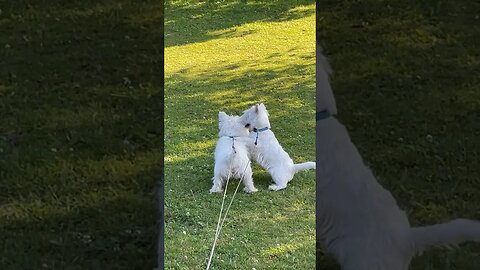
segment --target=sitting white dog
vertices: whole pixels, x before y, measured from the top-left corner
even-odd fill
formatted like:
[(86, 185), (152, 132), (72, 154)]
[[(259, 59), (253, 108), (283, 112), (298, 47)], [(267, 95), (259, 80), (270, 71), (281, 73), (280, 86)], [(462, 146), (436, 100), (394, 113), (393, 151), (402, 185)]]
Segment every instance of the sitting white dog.
[(287, 187), (287, 183), (292, 180), (295, 173), (299, 171), (315, 168), (317, 163), (313, 162), (308, 162), (297, 164), (296, 165), (285, 150), (282, 147), (271, 130), (271, 128), (268, 116), (268, 112), (264, 104), (260, 103), (245, 111), (242, 117), (246, 117), (246, 121), (250, 124), (251, 133), (250, 134), (251, 141), (248, 146), (253, 159), (265, 169), (268, 171), (275, 183), (270, 185), (268, 189), (276, 191)]
[(249, 141), (249, 126), (244, 117), (234, 116), (229, 116), (224, 112), (219, 112), (219, 138), (216, 145), (215, 156), (214, 176), (212, 179), (213, 185), (209, 192), (222, 192), (224, 183), (228, 179), (232, 177), (243, 180), (244, 186), (244, 191), (251, 193), (258, 191), (254, 186), (252, 175), (252, 169), (250, 163), (250, 156), (247, 148), (247, 144)]
[(358, 151), (352, 142), (345, 127), (334, 116), (336, 112), (336, 107), (328, 76), (329, 67), (319, 48), (317, 48), (317, 133), (316, 141), (317, 149), (317, 161), (321, 165), (317, 170), (316, 202), (317, 214), (317, 239), (336, 259), (340, 263), (342, 270), (407, 270), (413, 256), (431, 246), (457, 244), (466, 241), (480, 241), (480, 222), (471, 220), (459, 219), (446, 223), (429, 226), (412, 228), (405, 213), (397, 205), (391, 193), (382, 187), (376, 180), (370, 169), (365, 165)]

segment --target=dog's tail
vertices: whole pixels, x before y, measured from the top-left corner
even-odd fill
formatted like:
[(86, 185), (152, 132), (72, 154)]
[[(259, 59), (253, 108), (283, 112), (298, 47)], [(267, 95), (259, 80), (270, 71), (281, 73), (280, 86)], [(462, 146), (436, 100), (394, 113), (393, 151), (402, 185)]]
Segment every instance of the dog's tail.
[(316, 167), (316, 162), (303, 162), (305, 163), (294, 164), (294, 168), (295, 172), (311, 169), (315, 169)]
[(413, 239), (413, 242), (416, 253), (420, 253), (429, 247), (442, 246), (456, 246), (461, 243), (471, 241), (480, 242), (480, 221), (464, 219), (457, 219), (445, 223), (421, 227), (415, 227), (411, 229)]

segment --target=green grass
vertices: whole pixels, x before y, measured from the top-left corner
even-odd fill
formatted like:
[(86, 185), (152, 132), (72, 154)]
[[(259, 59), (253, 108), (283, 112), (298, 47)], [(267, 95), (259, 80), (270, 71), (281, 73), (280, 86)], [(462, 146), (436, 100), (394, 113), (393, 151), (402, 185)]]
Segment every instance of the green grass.
[(159, 178), (163, 158), (162, 145), (162, 82), (159, 76), (161, 72), (161, 32), (162, 12), (158, 1), (69, 1), (53, 0), (49, 1), (2, 1), (0, 5), (0, 194), (0, 269), (152, 269), (156, 262), (156, 210), (154, 190)]
[[(218, 110), (233, 114), (239, 114), (255, 102), (264, 102), (269, 110), (273, 129), (282, 145), (296, 162), (315, 160), (314, 136), (315, 80), (315, 1), (240, 1), (199, 2), (195, 1), (170, 1), (165, 10), (165, 35), (166, 39), (165, 62), (165, 213), (165, 269), (203, 269), (206, 264), (213, 239), (222, 196), (218, 194), (209, 194), (214, 163), (213, 154), (218, 132)], [(315, 261), (315, 172), (298, 173), (285, 191), (275, 192), (267, 190), (272, 178), (259, 167), (254, 167), (254, 180), (259, 192), (254, 194), (239, 193), (235, 198), (217, 246), (212, 269), (313, 269)], [(227, 201), (231, 196), (236, 185), (229, 185)]]
[[(480, 3), (473, 1), (383, 1), (369, 0), (365, 1), (322, 1), (319, 7), (317, 32), (335, 71), (332, 81), (339, 109), (339, 117), (349, 129), (353, 140), (384, 186), (391, 191), (414, 225), (437, 223), (458, 217), (480, 219), (480, 132), (480, 52), (478, 48), (480, 32)], [(480, 264), (480, 244), (465, 244), (461, 249), (452, 251), (436, 249), (427, 252), (413, 261), (411, 269), (450, 269), (475, 270)], [(321, 255), (318, 265), (323, 269), (338, 269), (332, 259)]]

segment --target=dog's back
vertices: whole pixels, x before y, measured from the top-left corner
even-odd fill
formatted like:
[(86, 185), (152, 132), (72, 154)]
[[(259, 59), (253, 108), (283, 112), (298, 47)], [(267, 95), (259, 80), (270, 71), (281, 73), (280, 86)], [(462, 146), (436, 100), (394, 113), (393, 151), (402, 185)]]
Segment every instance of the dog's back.
[(234, 138), (223, 136), (218, 139), (215, 150), (215, 166), (214, 170), (218, 173), (225, 177), (227, 176), (226, 173), (231, 173), (238, 174), (245, 167), (249, 160), (249, 154), (246, 146), (246, 142), (248, 139), (248, 137), (240, 137)]
[(317, 186), (317, 197), (319, 226), (318, 231), (320, 239), (330, 253), (332, 253), (345, 269), (380, 269), (403, 270), (412, 255), (409, 234), (410, 227), (405, 213), (398, 208), (392, 195), (377, 182), (369, 168), (365, 165), (358, 151), (349, 138), (347, 130), (334, 117), (317, 122), (317, 144), (321, 150), (317, 155), (317, 178), (319, 182)]
[[(251, 141), (249, 145), (250, 151), (254, 157), (255, 160), (264, 168), (270, 171), (274, 167), (284, 167), (288, 166), (293, 167), (293, 161), (288, 154), (279, 143), (274, 134), (271, 130), (267, 130), (257, 134), (258, 133), (252, 132), (250, 136)], [(257, 140), (257, 144), (253, 143)]]

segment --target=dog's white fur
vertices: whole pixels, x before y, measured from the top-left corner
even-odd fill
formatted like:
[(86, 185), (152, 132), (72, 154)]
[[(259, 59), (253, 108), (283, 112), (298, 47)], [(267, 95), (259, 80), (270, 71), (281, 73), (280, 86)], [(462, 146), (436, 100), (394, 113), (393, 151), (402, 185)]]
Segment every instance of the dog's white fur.
[(252, 169), (250, 163), (250, 156), (246, 145), (249, 143), (249, 130), (244, 119), (246, 117), (233, 116), (229, 116), (224, 112), (219, 112), (219, 138), (216, 145), (215, 152), (215, 157), (214, 176), (212, 179), (213, 185), (209, 192), (222, 192), (225, 181), (231, 177), (243, 180), (245, 186), (243, 190), (249, 193), (258, 191), (254, 186), (252, 175)]
[[(282, 147), (271, 130), (268, 112), (264, 104), (260, 103), (245, 111), (242, 116), (246, 117), (246, 121), (250, 124), (250, 136), (251, 140), (248, 146), (253, 159), (265, 169), (268, 171), (275, 183), (270, 185), (268, 189), (276, 191), (287, 187), (288, 182), (292, 180), (295, 173), (299, 171), (315, 168), (315, 162), (308, 162), (297, 164), (296, 165), (285, 150)], [(268, 126), (268, 130), (255, 132), (253, 128), (260, 129), (264, 128)], [(255, 141), (258, 143), (255, 145)]]
[[(398, 207), (392, 195), (377, 182), (371, 171), (364, 163), (358, 151), (350, 139), (346, 129), (334, 116), (318, 121), (316, 127), (317, 161), (319, 165), (317, 172), (317, 236), (320, 242), (336, 259), (340, 264), (343, 270), (407, 270), (412, 257), (429, 247), (434, 246), (457, 244), (466, 241), (480, 241), (480, 222), (471, 220), (459, 219), (445, 223), (431, 226), (412, 228), (405, 213)], [(317, 99), (317, 111), (327, 110), (332, 114), (336, 114), (336, 108), (328, 77), (328, 63), (321, 53), (321, 48), (317, 48), (317, 96), (325, 99)]]

